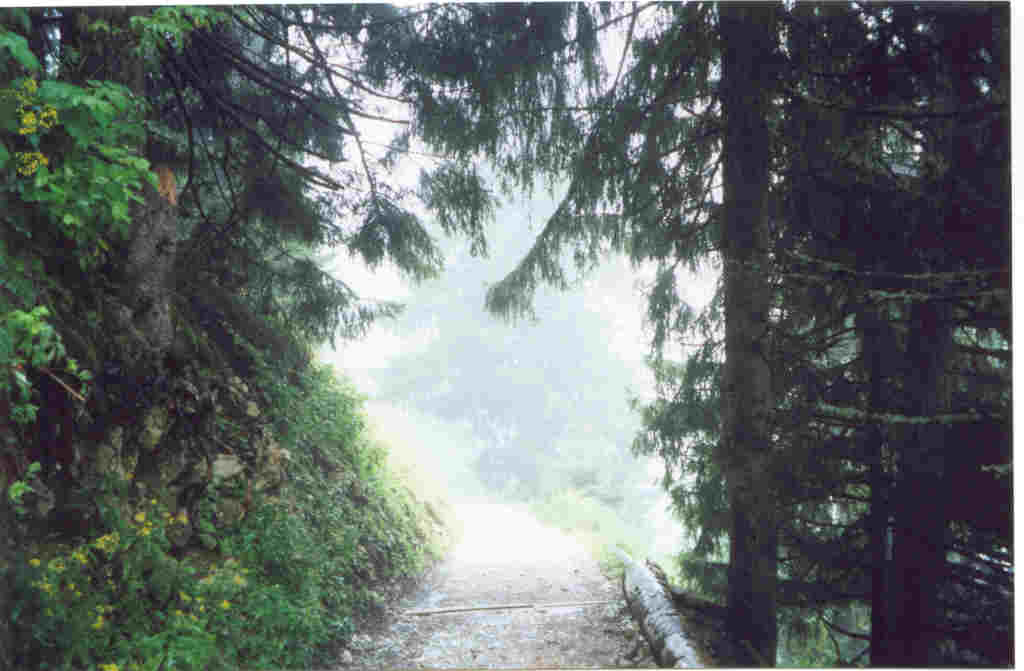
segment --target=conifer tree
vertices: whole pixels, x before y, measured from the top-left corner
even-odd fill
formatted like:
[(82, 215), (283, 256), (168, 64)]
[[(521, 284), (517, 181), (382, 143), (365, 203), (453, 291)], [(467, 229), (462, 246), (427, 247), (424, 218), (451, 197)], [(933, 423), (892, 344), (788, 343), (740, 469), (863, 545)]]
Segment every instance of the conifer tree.
[[(766, 207), (769, 235), (760, 277), (771, 290), (770, 318), (760, 338), (771, 381), (771, 450), (779, 454), (762, 476), (782, 509), (780, 602), (816, 610), (829, 634), (868, 638), (828, 617), (833, 604), (873, 600), (872, 657), (925, 665), (971, 637), (970, 626), (952, 623), (944, 594), (927, 594), (909, 568), (920, 551), (931, 581), (950, 578), (943, 536), (979, 538), (977, 532), (954, 532), (949, 510), (924, 493), (954, 487), (948, 445), (952, 435), (1005, 428), (1004, 384), (996, 373), (991, 391), (948, 376), (949, 367), (1006, 357), (1005, 254), (982, 251), (982, 240), (1006, 239), (1005, 84), (1005, 21), (998, 7), (959, 8), (799, 5), (779, 13), (785, 73), (764, 85), (771, 106), (762, 114), (772, 134), (772, 174)], [(529, 30), (528, 12), (479, 6), (467, 11), (477, 26), (500, 14), (504, 35), (443, 74), (450, 86), (428, 89), (433, 62), (419, 68), (400, 47), (391, 55), (412, 75), (408, 91), (426, 92), (417, 113), (438, 147), (449, 152), (487, 151), (520, 184), (531, 184), (533, 174), (565, 174), (571, 180), (567, 196), (518, 267), (488, 293), (488, 308), (507, 316), (530, 315), (529, 296), (538, 281), (566, 285), (558, 255), (569, 248), (583, 270), (609, 245), (628, 249), (635, 260), (657, 259), (663, 269), (649, 296), (656, 372), (666, 394), (644, 412), (648, 425), (637, 446), (696, 471), (701, 512), (703, 549), (713, 547), (731, 503), (729, 465), (712, 446), (729, 444), (730, 418), (715, 415), (714, 404), (729, 410), (730, 347), (709, 341), (684, 369), (661, 358), (661, 345), (683, 336), (687, 323), (707, 330), (729, 310), (728, 297), (696, 321), (677, 298), (674, 269), (712, 250), (728, 254), (727, 214), (736, 204), (711, 197), (730, 155), (724, 146), (733, 129), (724, 104), (729, 88), (719, 50), (727, 48), (720, 6), (687, 4), (606, 11), (604, 22), (628, 22), (626, 49), (614, 74), (581, 67), (582, 94), (570, 101), (556, 66), (560, 53), (579, 55), (594, 23), (584, 7), (551, 16), (566, 37), (552, 38), (526, 68), (514, 69), (500, 56)], [(422, 33), (418, 48), (458, 31), (460, 9)], [(972, 473), (998, 474), (1007, 463), (988, 455), (973, 463)], [(969, 203), (984, 232), (965, 228), (958, 203)], [(990, 535), (982, 557), (1001, 556), (1006, 545)], [(953, 410), (985, 398), (985, 417)], [(995, 160), (982, 165), (975, 159), (983, 146)], [(967, 341), (977, 356), (954, 356)], [(902, 650), (887, 658), (886, 645)]]

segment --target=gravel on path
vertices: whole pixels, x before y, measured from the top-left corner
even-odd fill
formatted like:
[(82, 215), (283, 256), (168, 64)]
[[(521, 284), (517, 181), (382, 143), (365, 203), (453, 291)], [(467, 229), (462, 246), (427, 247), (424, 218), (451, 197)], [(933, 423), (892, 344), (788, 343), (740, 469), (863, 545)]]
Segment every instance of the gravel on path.
[[(464, 526), (463, 539), (447, 560), (438, 565), (415, 593), (396, 603), (378, 631), (356, 634), (350, 650), (344, 652), (336, 671), (352, 669), (553, 668), (654, 668), (648, 649), (626, 608), (620, 586), (603, 577), (596, 562), (576, 539), (538, 523), (522, 506), (503, 504), (460, 504), (455, 509)], [(407, 613), (411, 610), (534, 604), (530, 607), (478, 610), (419, 615)], [(583, 605), (547, 605), (598, 601)]]

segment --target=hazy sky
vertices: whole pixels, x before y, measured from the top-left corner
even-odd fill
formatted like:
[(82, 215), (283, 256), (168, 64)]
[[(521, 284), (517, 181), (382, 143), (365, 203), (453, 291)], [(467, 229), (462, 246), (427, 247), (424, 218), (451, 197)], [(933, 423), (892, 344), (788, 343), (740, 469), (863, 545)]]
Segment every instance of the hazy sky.
[[(603, 344), (637, 368), (634, 390), (648, 397), (650, 381), (644, 362), (649, 340), (642, 328), (645, 303), (640, 285), (653, 279), (652, 265), (634, 270), (623, 256), (615, 256), (606, 260), (588, 280), (589, 285), (597, 284), (608, 291), (573, 291), (564, 296), (552, 288), (541, 286), (536, 294), (539, 302), (547, 296), (558, 296), (559, 301), (589, 301), (588, 309), (599, 312), (613, 326), (614, 340)], [(386, 367), (393, 356), (423, 348), (438, 335), (436, 327), (423, 328), (404, 338), (398, 336), (391, 320), (380, 320), (362, 341), (354, 342), (338, 342), (337, 352), (327, 346), (320, 351), (321, 360), (330, 362), (350, 376), (365, 394), (374, 394), (373, 369)], [(342, 253), (329, 266), (331, 272), (363, 297), (381, 300), (409, 301), (417, 285), (405, 279), (392, 267), (385, 265), (371, 271), (359, 260)], [(557, 204), (547, 193), (536, 193), (531, 199), (523, 195), (519, 201), (504, 197), (491, 228), (510, 227), (520, 233), (511, 235), (505, 229), (500, 236), (502, 240), (518, 240), (521, 249), (511, 257), (517, 260), (526, 252)], [(464, 264), (481, 264), (491, 282), (498, 282), (512, 269), (513, 265), (493, 259), (460, 258), (459, 268), (448, 264), (440, 277), (429, 282), (455, 291), (458, 287), (460, 271)], [(710, 298), (718, 278), (717, 270), (709, 268), (699, 275), (686, 274), (680, 286), (684, 299), (699, 310)], [(462, 240), (447, 238), (438, 234), (437, 240), (444, 246), (447, 261), (468, 245)], [(479, 326), (499, 321), (486, 313), (482, 302), (479, 306)], [(451, 322), (439, 313), (437, 322), (443, 324)], [(504, 249), (502, 256), (507, 258), (510, 250)], [(515, 328), (531, 328), (526, 323)], [(394, 321), (401, 323), (402, 315)]]

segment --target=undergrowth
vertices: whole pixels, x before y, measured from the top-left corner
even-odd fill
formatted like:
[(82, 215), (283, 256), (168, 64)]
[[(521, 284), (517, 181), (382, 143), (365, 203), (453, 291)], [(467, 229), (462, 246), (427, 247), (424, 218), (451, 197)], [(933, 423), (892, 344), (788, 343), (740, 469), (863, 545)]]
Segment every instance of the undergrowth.
[(297, 380), (267, 374), (257, 381), (269, 399), (275, 437), (290, 456), (287, 484), (276, 496), (257, 501), (240, 521), (226, 528), (198, 519), (199, 527), (216, 530), (215, 549), (188, 546), (184, 552), (175, 552), (168, 536), (190, 520), (163, 507), (156, 498), (145, 498), (132, 478), (105, 477), (92, 488), (100, 513), (98, 525), (71, 543), (40, 543), (8, 569), (12, 592), (10, 617), (16, 645), (15, 658), (23, 668), (114, 671), (171, 669), (202, 670), (309, 666), (330, 661), (338, 648), (354, 633), (355, 616), (381, 606), (383, 584), (416, 574), (441, 551), (441, 531), (427, 510), (386, 468), (384, 447), (368, 438), (360, 397), (350, 385), (335, 378), (327, 368), (311, 367)]

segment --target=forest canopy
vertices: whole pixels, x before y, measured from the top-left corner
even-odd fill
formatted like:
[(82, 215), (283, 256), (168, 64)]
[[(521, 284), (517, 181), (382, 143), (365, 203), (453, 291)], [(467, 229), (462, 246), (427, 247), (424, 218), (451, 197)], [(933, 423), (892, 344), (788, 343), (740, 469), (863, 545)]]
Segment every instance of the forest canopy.
[[(39, 460), (44, 478), (62, 479), (132, 414), (167, 401), (175, 378), (195, 360), (247, 380), (269, 360), (281, 380), (305, 370), (315, 343), (364, 336), (372, 320), (398, 314), (399, 304), (366, 301), (317, 263), (320, 250), (343, 250), (375, 268), (389, 262), (416, 281), (434, 277), (444, 262), (423, 218), (469, 240), (473, 254), (487, 254), (484, 224), (493, 215), (496, 191), (567, 183), (566, 194), (519, 263), (486, 293), (485, 309), (508, 320), (534, 316), (533, 293), (542, 284), (568, 289), (567, 258), (584, 274), (616, 251), (659, 269), (646, 298), (657, 399), (635, 404), (643, 423), (633, 450), (662, 458), (677, 513), (700, 537), (680, 566), (692, 586), (725, 603), (729, 633), (746, 646), (741, 665), (772, 665), (789, 636), (817, 636), (832, 648), (815, 663), (905, 666), (1012, 664), (1012, 617), (1009, 9), (1007, 3), (648, 3), (487, 4), (12, 8), (0, 10), (0, 400), (4, 405), (3, 475), (14, 480)], [(698, 314), (681, 299), (679, 270), (712, 259), (724, 268), (716, 300)], [(429, 158), (416, 188), (391, 179), (404, 156)], [(394, 128), (383, 144), (370, 128)]]

